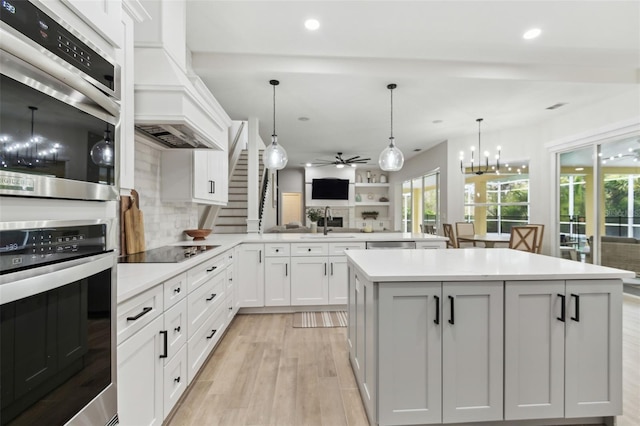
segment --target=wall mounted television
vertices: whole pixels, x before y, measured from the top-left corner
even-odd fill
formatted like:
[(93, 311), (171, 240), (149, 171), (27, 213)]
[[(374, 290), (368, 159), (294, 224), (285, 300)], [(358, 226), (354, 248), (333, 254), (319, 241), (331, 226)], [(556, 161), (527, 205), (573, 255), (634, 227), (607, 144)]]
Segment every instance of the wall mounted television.
[(322, 179), (312, 179), (312, 191), (311, 198), (317, 200), (349, 200), (349, 179), (327, 178)]

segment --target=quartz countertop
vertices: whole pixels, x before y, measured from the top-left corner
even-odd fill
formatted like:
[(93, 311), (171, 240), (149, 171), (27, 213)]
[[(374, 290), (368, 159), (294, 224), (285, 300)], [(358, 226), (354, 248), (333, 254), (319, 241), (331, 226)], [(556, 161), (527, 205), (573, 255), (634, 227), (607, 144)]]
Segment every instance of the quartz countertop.
[(178, 263), (153, 263), (117, 264), (117, 302), (120, 303), (157, 285), (170, 278), (186, 271), (198, 264), (219, 255), (241, 243), (298, 243), (384, 241), (413, 241), (420, 242), (429, 241), (446, 242), (447, 238), (435, 235), (414, 233), (394, 233), (388, 232), (374, 233), (329, 233), (326, 237), (322, 234), (305, 233), (295, 234), (291, 233), (243, 234), (211, 234), (203, 241), (183, 241), (177, 242), (171, 245), (215, 245), (220, 246)]
[(469, 249), (422, 250), (358, 250), (345, 252), (349, 261), (359, 268), (367, 279), (373, 282), (414, 281), (491, 281), (543, 279), (547, 280), (558, 279), (604, 279), (633, 278), (636, 273), (628, 271), (578, 262), (575, 261), (503, 248), (479, 249), (471, 248)]

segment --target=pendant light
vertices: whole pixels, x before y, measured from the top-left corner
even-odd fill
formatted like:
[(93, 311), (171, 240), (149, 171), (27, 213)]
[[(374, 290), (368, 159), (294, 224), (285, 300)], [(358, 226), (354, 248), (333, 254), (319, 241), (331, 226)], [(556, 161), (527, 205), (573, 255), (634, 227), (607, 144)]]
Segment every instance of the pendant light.
[[(475, 152), (475, 148), (471, 146), (471, 161), (468, 167), (464, 167), (464, 152), (460, 151), (460, 163), (461, 173), (466, 174), (469, 170), (472, 174), (481, 175), (488, 173), (493, 173), (500, 174), (500, 163), (501, 147), (497, 146), (497, 153), (495, 156), (496, 164), (490, 166), (489, 161), (490, 152), (486, 151), (482, 152), (481, 147), (481, 123), (484, 119), (482, 118), (475, 119), (478, 123), (478, 155), (477, 162), (476, 164)], [(484, 154), (484, 168), (482, 158)]]
[(113, 146), (111, 136), (111, 131), (109, 130), (109, 126), (107, 123), (103, 138), (104, 139), (94, 144), (90, 152), (90, 156), (94, 164), (101, 167), (113, 167)]
[(276, 112), (275, 105), (275, 89), (279, 82), (278, 80), (270, 80), (269, 82), (273, 87), (273, 126), (272, 143), (263, 151), (263, 162), (266, 168), (273, 170), (281, 170), (286, 166), (288, 159), (286, 151), (282, 146), (278, 144), (275, 123)]
[(395, 84), (390, 84), (386, 86), (390, 90), (391, 98), (391, 108), (390, 121), (391, 125), (390, 142), (389, 146), (382, 151), (379, 158), (379, 166), (384, 171), (398, 171), (403, 167), (404, 157), (402, 153), (395, 145), (395, 141), (393, 135), (393, 90), (398, 86)]

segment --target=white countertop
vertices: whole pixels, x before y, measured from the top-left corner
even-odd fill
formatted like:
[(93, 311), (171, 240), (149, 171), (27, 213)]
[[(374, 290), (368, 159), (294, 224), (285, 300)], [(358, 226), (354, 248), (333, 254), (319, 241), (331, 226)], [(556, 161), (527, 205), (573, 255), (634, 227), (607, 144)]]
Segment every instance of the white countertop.
[(373, 282), (404, 281), (470, 281), (550, 279), (592, 279), (615, 278), (635, 278), (634, 272), (583, 263), (565, 259), (502, 248), (481, 249), (470, 248), (468, 249), (412, 250), (350, 250), (346, 253), (348, 260), (356, 265), (364, 274), (367, 279)]
[(210, 234), (205, 241), (185, 241), (177, 242), (171, 245), (218, 245), (218, 247), (179, 263), (155, 263), (117, 264), (117, 302), (120, 303), (170, 278), (188, 270), (194, 266), (226, 251), (241, 243), (289, 243), (383, 241), (448, 241), (445, 237), (427, 234), (397, 233), (377, 233), (329, 233), (326, 237), (321, 233), (316, 234), (310, 233), (226, 234)]

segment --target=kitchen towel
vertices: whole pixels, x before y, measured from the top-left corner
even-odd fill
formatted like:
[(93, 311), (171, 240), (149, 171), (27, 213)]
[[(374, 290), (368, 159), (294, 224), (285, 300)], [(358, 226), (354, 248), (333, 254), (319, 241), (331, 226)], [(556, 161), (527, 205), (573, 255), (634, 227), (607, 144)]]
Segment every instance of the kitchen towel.
[(347, 315), (346, 311), (335, 311), (333, 312), (298, 312), (294, 313), (293, 326), (295, 328), (309, 328), (332, 327), (347, 327)]

